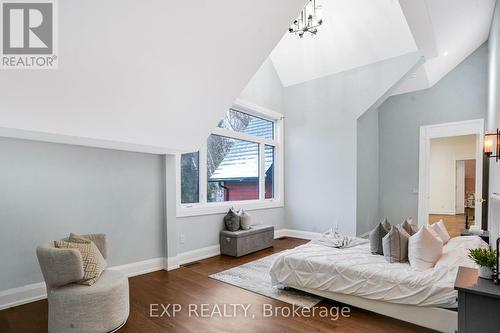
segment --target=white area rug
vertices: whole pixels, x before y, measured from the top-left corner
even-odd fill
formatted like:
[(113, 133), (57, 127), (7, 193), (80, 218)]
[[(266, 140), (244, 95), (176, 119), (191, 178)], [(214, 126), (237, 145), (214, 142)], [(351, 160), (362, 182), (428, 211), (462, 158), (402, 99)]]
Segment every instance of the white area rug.
[(310, 308), (320, 302), (323, 298), (293, 289), (279, 289), (271, 285), (271, 279), (269, 274), (270, 268), (275, 258), (280, 254), (274, 254), (248, 263), (228, 270), (211, 275), (209, 277), (265, 296), (291, 304), (303, 307)]

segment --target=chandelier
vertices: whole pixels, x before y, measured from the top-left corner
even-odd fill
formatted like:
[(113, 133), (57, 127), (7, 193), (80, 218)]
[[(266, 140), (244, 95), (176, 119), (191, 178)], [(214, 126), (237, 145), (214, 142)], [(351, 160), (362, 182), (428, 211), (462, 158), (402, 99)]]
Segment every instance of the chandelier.
[(302, 38), (306, 32), (310, 33), (312, 35), (316, 35), (318, 31), (317, 28), (322, 25), (323, 21), (319, 14), (322, 8), (321, 5), (316, 6), (316, 0), (309, 0), (309, 1), (301, 12), (299, 17), (295, 20), (289, 30), (290, 33), (294, 33)]

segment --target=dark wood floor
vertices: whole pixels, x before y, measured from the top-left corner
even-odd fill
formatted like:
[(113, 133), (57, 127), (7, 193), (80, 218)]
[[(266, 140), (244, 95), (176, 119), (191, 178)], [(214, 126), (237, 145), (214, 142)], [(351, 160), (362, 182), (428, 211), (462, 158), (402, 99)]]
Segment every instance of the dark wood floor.
[[(291, 238), (280, 240), (276, 240), (274, 247), (240, 258), (234, 258), (219, 256), (203, 260), (193, 265), (168, 272), (161, 271), (130, 278), (130, 300), (131, 310), (127, 324), (119, 331), (120, 333), (163, 332), (321, 332), (341, 332), (364, 333), (395, 332), (399, 333), (414, 332), (434, 332), (430, 330), (360, 309), (351, 308), (351, 317), (335, 321), (317, 316), (313, 318), (263, 318), (262, 307), (265, 302), (276, 307), (291, 307), (290, 305), (208, 278), (208, 275), (305, 243), (307, 241)], [(240, 303), (251, 304), (251, 312), (255, 315), (255, 319), (243, 317), (214, 319), (189, 317), (187, 309), (179, 312), (175, 318), (150, 318), (149, 313), (151, 303), (171, 304), (179, 303), (186, 309), (189, 303), (219, 305)], [(47, 300), (40, 301), (0, 311), (0, 332), (5, 333), (47, 332)], [(329, 300), (317, 304), (329, 308), (343, 305)]]

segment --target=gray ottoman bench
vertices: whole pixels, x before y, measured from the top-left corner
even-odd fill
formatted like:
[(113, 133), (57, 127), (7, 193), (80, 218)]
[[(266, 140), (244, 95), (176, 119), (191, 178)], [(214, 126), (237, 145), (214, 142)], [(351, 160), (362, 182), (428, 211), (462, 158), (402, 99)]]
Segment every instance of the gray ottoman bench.
[(220, 231), (220, 250), (221, 254), (236, 257), (238, 257), (273, 246), (274, 234), (274, 226), (262, 225), (254, 225), (248, 230), (239, 230), (234, 232), (226, 230)]

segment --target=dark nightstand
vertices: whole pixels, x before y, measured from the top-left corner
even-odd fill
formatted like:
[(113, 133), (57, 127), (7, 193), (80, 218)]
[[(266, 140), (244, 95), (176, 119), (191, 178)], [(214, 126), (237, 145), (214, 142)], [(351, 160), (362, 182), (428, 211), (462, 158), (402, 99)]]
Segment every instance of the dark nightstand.
[(485, 230), (480, 234), (476, 234), (469, 231), (471, 230), (465, 229), (461, 229), (460, 231), (460, 235), (463, 236), (471, 236), (476, 235), (481, 237), (485, 242), (489, 244), (489, 231)]
[(492, 280), (488, 280), (478, 277), (478, 270), (473, 268), (459, 267), (458, 273), (455, 283), (455, 289), (458, 290), (458, 333), (496, 332), (498, 332), (500, 327), (500, 285), (493, 284)]

